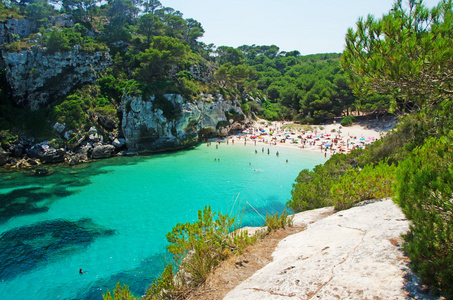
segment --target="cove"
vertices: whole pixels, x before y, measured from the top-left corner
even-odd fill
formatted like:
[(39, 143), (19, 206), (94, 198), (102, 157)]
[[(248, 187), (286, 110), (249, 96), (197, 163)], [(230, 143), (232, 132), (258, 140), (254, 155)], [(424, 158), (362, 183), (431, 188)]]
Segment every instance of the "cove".
[[(196, 220), (198, 209), (203, 209), (205, 205), (211, 205), (213, 210), (238, 216), (238, 226), (261, 226), (266, 213), (282, 212), (290, 195), (292, 185), (300, 170), (324, 163), (325, 159), (321, 153), (304, 151), (297, 148), (275, 148), (260, 144), (255, 146), (230, 143), (209, 146), (202, 144), (191, 150), (147, 156), (119, 157), (71, 167), (53, 168), (51, 175), (43, 177), (36, 176), (29, 173), (0, 173), (0, 196), (0, 294), (3, 299), (102, 299), (102, 295), (108, 289), (112, 290), (118, 281), (129, 286), (135, 295), (143, 294), (146, 288), (162, 270), (167, 258), (165, 254), (166, 241), (165, 236), (175, 224)], [(79, 275), (80, 268), (87, 272)]]

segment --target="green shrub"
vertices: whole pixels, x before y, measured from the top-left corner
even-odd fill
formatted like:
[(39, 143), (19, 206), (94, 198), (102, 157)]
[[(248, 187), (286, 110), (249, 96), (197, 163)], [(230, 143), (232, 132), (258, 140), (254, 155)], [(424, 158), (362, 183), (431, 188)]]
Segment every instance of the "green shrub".
[(113, 292), (113, 299), (110, 291), (107, 291), (107, 293), (103, 295), (103, 300), (136, 300), (136, 299), (131, 293), (128, 286), (124, 285), (123, 286), (118, 282)]
[(210, 206), (198, 211), (198, 221), (192, 223), (178, 224), (166, 235), (167, 239), (170, 244), (167, 248), (169, 252), (173, 254), (176, 262), (181, 262), (181, 267), (190, 275), (191, 285), (197, 285), (203, 283), (214, 266), (233, 253), (239, 253), (242, 246), (252, 243), (256, 238), (250, 238), (246, 232), (237, 232), (230, 234), (234, 225), (235, 218), (217, 213), (213, 213)]
[(245, 103), (241, 105), (241, 108), (243, 112), (245, 115), (249, 115), (251, 111), (250, 105), (247, 103)]
[(72, 50), (70, 45), (67, 37), (63, 31), (58, 29), (54, 28), (51, 32), (47, 40), (47, 49), (50, 53), (66, 51)]
[(2, 47), (7, 51), (10, 52), (18, 52), (24, 50), (28, 50), (30, 49), (30, 45), (25, 41), (21, 40), (18, 40), (8, 44), (5, 43)]
[(330, 188), (334, 181), (326, 169), (319, 165), (315, 167), (314, 171), (309, 171), (307, 168), (301, 171), (296, 179), (296, 183), (294, 183), (291, 193), (292, 196), (286, 205), (293, 210), (297, 212), (302, 211), (310, 210), (332, 205), (330, 194)]
[(273, 215), (269, 214), (266, 214), (266, 218), (265, 225), (267, 226), (267, 230), (269, 233), (273, 231), (281, 228), (285, 228), (287, 226), (291, 227), (293, 224), (294, 215), (292, 216), (288, 216), (288, 214), (286, 210), (284, 210), (280, 216), (278, 212)]
[(412, 155), (407, 158), (398, 168), (396, 190), (398, 203), (407, 217), (411, 221), (410, 232), (404, 238), (406, 242), (404, 248), (410, 259), (415, 270), (425, 283), (439, 288), (448, 298), (453, 297), (453, 195), (453, 143), (452, 132), (449, 137), (433, 138), (429, 139), (425, 145), (414, 150)]
[(363, 166), (370, 163), (378, 163), (379, 161), (388, 160), (388, 162), (398, 164), (399, 161), (404, 161), (414, 148), (423, 145), (425, 138), (433, 135), (436, 127), (430, 119), (435, 119), (435, 117), (430, 118), (420, 113), (406, 116), (399, 123), (394, 130), (390, 131), (381, 139), (375, 142), (366, 149), (368, 149), (359, 160), (359, 164)]
[[(151, 284), (149, 289), (147, 290), (146, 295), (141, 299), (181, 299), (181, 297), (184, 293), (185, 288), (179, 283), (174, 280), (175, 274), (173, 270), (173, 266), (174, 265), (170, 264), (165, 267), (165, 269), (159, 278), (158, 278)], [(110, 300), (105, 298), (104, 298), (104, 300)]]
[(216, 130), (220, 130), (230, 125), (229, 121), (219, 121), (216, 126)]
[(5, 147), (10, 145), (10, 144), (15, 142), (18, 141), (18, 136), (11, 134), (10, 130), (0, 130), (0, 146), (4, 146)]
[(61, 103), (53, 107), (51, 114), (52, 117), (55, 121), (66, 124), (67, 128), (73, 129), (77, 129), (84, 126), (84, 125), (88, 124), (88, 116), (86, 112), (93, 106), (88, 99), (83, 99), (81, 95), (74, 94), (69, 96)]
[(180, 86), (183, 95), (189, 98), (192, 98), (200, 94), (200, 90), (195, 80), (186, 78), (187, 77), (181, 77), (179, 83), (180, 81)]
[(323, 165), (317, 165), (313, 171), (306, 170), (302, 170), (296, 179), (291, 192), (292, 197), (286, 204), (288, 207), (297, 212), (319, 208), (334, 205), (330, 189), (340, 176), (347, 172), (348, 168), (355, 166), (355, 156), (361, 152), (359, 151), (354, 151), (347, 155), (343, 154), (334, 155)]
[[(166, 235), (167, 239), (170, 244), (167, 249), (173, 256), (175, 264), (180, 265), (180, 270), (175, 274), (174, 269), (172, 264), (167, 265), (161, 276), (153, 282), (143, 299), (183, 299), (187, 292), (204, 282), (211, 271), (219, 262), (225, 259), (232, 254), (237, 254), (241, 253), (242, 249), (256, 241), (257, 237), (256, 235), (249, 237), (248, 232), (240, 230), (231, 232), (234, 228), (235, 218), (217, 213), (213, 213), (210, 206), (198, 211), (198, 220), (192, 223), (178, 224)], [(120, 289), (119, 283), (114, 291), (115, 295), (120, 292), (129, 297), (129, 295), (124, 288)], [(110, 291), (104, 296), (104, 300), (111, 300)], [(134, 298), (117, 298), (120, 299), (136, 299)]]
[(340, 124), (342, 125), (340, 126), (351, 126), (356, 120), (357, 119), (353, 116), (347, 116), (345, 117), (344, 117)]
[(376, 199), (393, 196), (392, 185), (394, 182), (396, 167), (393, 165), (389, 165), (384, 162), (380, 162), (378, 165), (374, 166), (372, 164), (366, 165), (363, 169), (351, 168), (343, 175), (339, 177), (338, 181), (332, 185), (331, 192), (333, 201), (335, 205), (335, 209), (340, 210), (347, 209), (353, 206), (357, 202), (365, 200)]

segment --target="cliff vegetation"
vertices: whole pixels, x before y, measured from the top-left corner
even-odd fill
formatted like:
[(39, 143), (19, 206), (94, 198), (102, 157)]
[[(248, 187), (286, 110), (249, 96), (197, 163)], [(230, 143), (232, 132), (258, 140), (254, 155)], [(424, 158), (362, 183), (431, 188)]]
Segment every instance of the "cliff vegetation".
[[(6, 152), (18, 152), (8, 148), (12, 144), (21, 144), (28, 152), (29, 144), (55, 140), (60, 147), (72, 147), (94, 126), (105, 142), (125, 138), (122, 127), (124, 95), (158, 99), (154, 103), (155, 109), (162, 109), (167, 120), (172, 120), (179, 114), (165, 100), (164, 94), (180, 94), (186, 102), (221, 98), (226, 101), (237, 101), (243, 114), (251, 117), (257, 116), (272, 120), (288, 119), (309, 123), (319, 123), (334, 117), (356, 113), (386, 113), (390, 107), (387, 96), (376, 93), (360, 100), (351, 92), (346, 75), (340, 65), (340, 54), (320, 54), (301, 56), (297, 50), (286, 52), (273, 45), (246, 45), (236, 48), (203, 43), (197, 40), (205, 33), (201, 23), (193, 19), (185, 19), (180, 11), (165, 6), (159, 1), (143, 1), (115, 0), (103, 2), (62, 0), (49, 2), (45, 0), (14, 0), (1, 2), (0, 40), (2, 44), (0, 105), (4, 108), (0, 114), (1, 143)], [(228, 127), (228, 115), (217, 121), (208, 132), (218, 135), (223, 128)], [(100, 119), (116, 124), (114, 129)], [(32, 137), (34, 143), (24, 142)]]

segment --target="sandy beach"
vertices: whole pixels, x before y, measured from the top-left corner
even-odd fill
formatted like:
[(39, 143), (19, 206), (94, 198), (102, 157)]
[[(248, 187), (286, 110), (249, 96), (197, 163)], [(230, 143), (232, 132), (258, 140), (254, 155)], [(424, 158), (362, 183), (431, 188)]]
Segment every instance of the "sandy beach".
[[(338, 153), (348, 153), (352, 150), (358, 148), (364, 148), (386, 135), (387, 132), (393, 128), (396, 123), (395, 119), (379, 121), (380, 120), (364, 121), (347, 127), (343, 127), (338, 123), (323, 125), (302, 125), (291, 122), (269, 122), (265, 120), (259, 119), (250, 126), (234, 135), (230, 135), (219, 142), (224, 143), (229, 143), (250, 145), (263, 148), (267, 151), (272, 148), (287, 147), (300, 149), (302, 151), (314, 151), (321, 152), (328, 156)], [(279, 150), (274, 150), (275, 154)]]

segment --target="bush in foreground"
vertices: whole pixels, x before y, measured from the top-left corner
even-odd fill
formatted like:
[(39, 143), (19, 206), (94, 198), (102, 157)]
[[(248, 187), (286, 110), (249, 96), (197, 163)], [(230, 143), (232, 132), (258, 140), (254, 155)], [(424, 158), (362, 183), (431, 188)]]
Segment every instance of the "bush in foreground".
[[(168, 264), (162, 274), (152, 283), (147, 292), (141, 299), (184, 299), (194, 289), (204, 282), (215, 266), (231, 255), (240, 254), (245, 247), (255, 242), (260, 237), (257, 235), (249, 236), (247, 231), (239, 230), (234, 231), (235, 218), (212, 211), (210, 206), (198, 211), (198, 220), (192, 223), (177, 224), (166, 236), (169, 243), (167, 249), (173, 256), (175, 264)], [(266, 222), (269, 232), (287, 226), (292, 226), (292, 219), (285, 210), (281, 215), (267, 215)], [(103, 296), (103, 300), (128, 300), (137, 299), (130, 292), (128, 286), (122, 286), (118, 283), (113, 291), (114, 299), (109, 291)], [(179, 270), (175, 273), (174, 265), (179, 265)]]
[(350, 208), (356, 203), (365, 200), (375, 199), (387, 197), (391, 197), (393, 194), (392, 185), (394, 182), (396, 167), (393, 165), (389, 165), (385, 162), (381, 162), (375, 166), (372, 164), (366, 165), (363, 169), (353, 168), (350, 169), (332, 186), (331, 191), (333, 202), (336, 210), (341, 210)]
[(285, 209), (280, 215), (278, 212), (273, 215), (270, 214), (266, 214), (266, 219), (265, 224), (267, 228), (268, 233), (281, 228), (285, 228), (287, 226), (291, 227), (293, 225), (294, 215), (292, 216), (288, 216), (288, 213)]
[(300, 172), (294, 184), (291, 192), (292, 196), (286, 205), (294, 211), (297, 212), (309, 210), (334, 205), (331, 193), (331, 186), (337, 181), (339, 177), (346, 173), (349, 168), (357, 166), (356, 165), (355, 157), (362, 151), (356, 150), (347, 155), (341, 154), (334, 155), (323, 165), (317, 165), (312, 172), (311, 170), (305, 169)]
[(406, 243), (404, 247), (412, 263), (415, 270), (426, 284), (439, 288), (448, 298), (453, 296), (453, 182), (453, 132), (450, 135), (436, 139), (432, 138), (427, 141), (425, 145), (417, 149), (399, 166), (396, 187), (398, 203), (407, 217), (412, 223), (409, 233), (405, 235)]

